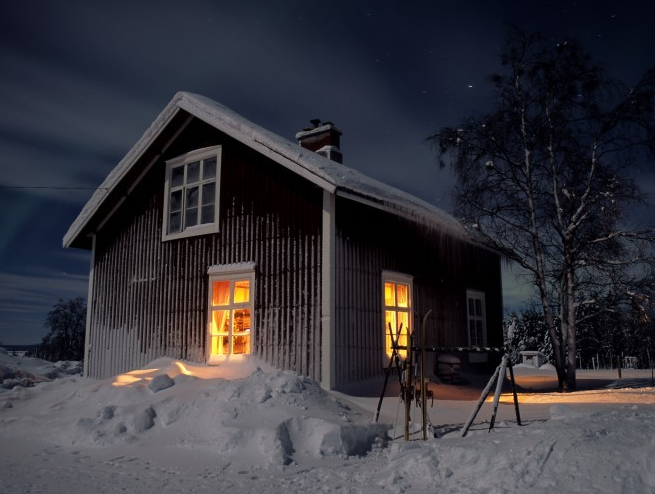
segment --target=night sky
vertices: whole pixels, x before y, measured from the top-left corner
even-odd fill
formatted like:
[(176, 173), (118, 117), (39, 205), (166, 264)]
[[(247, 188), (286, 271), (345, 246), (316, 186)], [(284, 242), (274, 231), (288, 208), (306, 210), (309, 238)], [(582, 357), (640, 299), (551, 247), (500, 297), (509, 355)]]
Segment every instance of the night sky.
[[(572, 36), (582, 42), (612, 75), (631, 85), (655, 62), (655, 4), (648, 1), (495, 1), (491, 0), (413, 1), (318, 1), (294, 0), (116, 1), (112, 2), (27, 0), (3, 3), (0, 9), (0, 343), (27, 344), (39, 342), (46, 332), (43, 325), (47, 313), (60, 298), (86, 297), (90, 254), (85, 251), (61, 248), (63, 236), (89, 197), (179, 89), (208, 96), (267, 129), (293, 140), (294, 134), (314, 118), (332, 121), (342, 130), (343, 163), (450, 211), (451, 173), (438, 170), (426, 136), (444, 125), (453, 125), (474, 112), (483, 112), (491, 103), (487, 75), (499, 70), (498, 53), (509, 21), (529, 31), (544, 31), (555, 43)], [(507, 283), (506, 304), (513, 304), (525, 296), (512, 284)], [(652, 176), (645, 176), (644, 183), (652, 183)]]

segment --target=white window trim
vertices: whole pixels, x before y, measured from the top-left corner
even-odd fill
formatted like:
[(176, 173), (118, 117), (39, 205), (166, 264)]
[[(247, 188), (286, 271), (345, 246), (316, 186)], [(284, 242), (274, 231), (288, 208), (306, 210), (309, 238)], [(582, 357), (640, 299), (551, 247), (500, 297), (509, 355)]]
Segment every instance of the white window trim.
[[(386, 309), (387, 307), (385, 301), (385, 282), (403, 283), (409, 285), (409, 299), (408, 319), (410, 323), (410, 330), (413, 330), (413, 312), (414, 308), (413, 299), (414, 295), (413, 278), (412, 276), (397, 272), (391, 271), (383, 271), (382, 274), (381, 284), (382, 294), (382, 304), (381, 325), (384, 329), (383, 335), (383, 367), (387, 367), (389, 364), (389, 356), (387, 355), (386, 340), (388, 333), (388, 328), (386, 322)], [(398, 329), (395, 327), (394, 331)]]
[(481, 346), (484, 347), (487, 345), (487, 337), (488, 339), (487, 331), (486, 310), (486, 306), (485, 293), (480, 291), (472, 290), (467, 290), (466, 295), (466, 303), (467, 335), (469, 347), (473, 346), (471, 340), (471, 334), (470, 325), (471, 317), (469, 313), (469, 300), (474, 299), (481, 300), (482, 304), (482, 314), (481, 318), (483, 326), (482, 337), (483, 341)]
[[(162, 232), (162, 241), (165, 241), (201, 235), (216, 233), (219, 231), (220, 182), (221, 178), (221, 164), (222, 146), (219, 145), (195, 150), (177, 157), (170, 160), (166, 161), (166, 168)], [(215, 199), (214, 222), (196, 225), (185, 229), (180, 232), (168, 233), (169, 225), (169, 210), (170, 188), (171, 173), (173, 168), (207, 158), (212, 156), (216, 156), (216, 186)]]
[[(216, 365), (224, 362), (228, 360), (236, 360), (246, 358), (253, 354), (254, 338), (254, 330), (256, 323), (254, 309), (255, 279), (254, 263), (242, 263), (220, 266), (211, 266), (208, 270), (209, 277), (208, 292), (207, 336), (206, 355), (206, 360), (208, 365)], [(250, 301), (246, 304), (241, 304), (250, 308), (251, 314), (250, 353), (244, 354), (212, 355), (211, 351), (212, 345), (211, 339), (212, 337), (212, 298), (213, 282), (218, 281), (230, 281), (243, 280), (247, 278), (250, 282)], [(231, 293), (235, 288), (231, 286)]]

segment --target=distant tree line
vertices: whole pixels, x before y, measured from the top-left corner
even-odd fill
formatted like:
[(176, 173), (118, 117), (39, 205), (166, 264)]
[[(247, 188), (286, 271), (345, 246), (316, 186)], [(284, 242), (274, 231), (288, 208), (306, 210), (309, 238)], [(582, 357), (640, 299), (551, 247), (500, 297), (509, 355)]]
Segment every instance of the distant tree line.
[[(655, 309), (652, 305), (646, 310), (642, 304), (623, 305), (618, 308), (605, 299), (594, 303), (578, 306), (577, 313), (576, 339), (578, 343), (576, 357), (577, 367), (582, 369), (599, 368), (614, 368), (631, 364), (639, 368), (649, 368), (655, 361)], [(517, 364), (522, 361), (521, 351), (540, 351), (551, 364), (554, 360), (553, 346), (547, 332), (543, 314), (539, 307), (533, 305), (509, 314), (507, 322), (516, 321), (513, 337), (509, 343), (512, 349), (512, 361)], [(556, 331), (561, 332), (560, 321), (556, 319)], [(597, 299), (595, 295), (588, 299)]]
[(75, 361), (83, 361), (84, 353), (86, 318), (86, 300), (78, 296), (77, 298), (65, 301), (61, 299), (56, 303), (48, 314), (44, 325), (48, 329), (48, 333), (43, 338), (38, 351), (38, 357), (53, 362), (66, 360)]

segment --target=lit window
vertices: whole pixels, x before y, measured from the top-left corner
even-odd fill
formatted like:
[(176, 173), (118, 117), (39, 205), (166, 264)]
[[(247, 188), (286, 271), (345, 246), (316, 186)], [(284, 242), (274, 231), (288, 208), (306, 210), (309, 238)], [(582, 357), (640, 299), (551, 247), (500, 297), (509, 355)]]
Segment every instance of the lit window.
[[(412, 278), (398, 274), (386, 273), (383, 275), (384, 293), (384, 319), (385, 351), (387, 359), (391, 356), (393, 343), (391, 339), (396, 340), (397, 345), (406, 347), (409, 343), (408, 336), (411, 332), (412, 310), (411, 298), (412, 284)], [(399, 350), (398, 353), (403, 359), (407, 354), (406, 350)]]
[(251, 336), (253, 305), (252, 291), (253, 285), (253, 274), (239, 274), (230, 276), (210, 276), (210, 311), (209, 334), (210, 341), (209, 356), (209, 361), (219, 361), (230, 355), (246, 355), (251, 353)]
[(486, 326), (485, 303), (485, 296), (483, 292), (467, 291), (467, 315), (469, 339), (469, 346), (474, 347), (485, 347), (487, 341)]
[(163, 236), (164, 240), (187, 236), (218, 232), (218, 207), (221, 146), (210, 148), (206, 148), (183, 155), (167, 162)]

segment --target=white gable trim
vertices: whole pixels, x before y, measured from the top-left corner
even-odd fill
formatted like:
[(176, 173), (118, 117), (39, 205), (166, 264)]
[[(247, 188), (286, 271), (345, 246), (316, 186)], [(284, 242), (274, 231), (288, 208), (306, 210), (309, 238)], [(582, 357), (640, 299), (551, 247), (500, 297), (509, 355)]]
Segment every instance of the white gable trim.
[[(123, 179), (127, 173), (143, 154), (166, 126), (179, 110), (172, 100), (166, 107), (143, 135), (119, 163), (110, 173), (85, 205), (80, 213), (69, 228), (63, 239), (63, 247), (69, 247), (78, 236), (106, 198)], [(122, 198), (117, 206), (104, 218), (100, 220), (100, 225), (104, 225), (125, 198)], [(165, 145), (163, 151), (168, 148), (179, 134), (177, 131)], [(191, 120), (189, 117), (184, 123), (182, 128), (186, 127)], [(133, 183), (128, 190), (131, 192), (137, 184)], [(148, 169), (154, 164), (155, 160), (148, 164)], [(145, 174), (145, 171), (139, 176), (140, 180)]]
[[(370, 206), (388, 211), (420, 223), (432, 226), (438, 225), (448, 232), (466, 240), (470, 240), (462, 225), (451, 216), (438, 208), (407, 193), (361, 174), (355, 170), (310, 151), (251, 122), (231, 110), (208, 98), (179, 91), (144, 134), (108, 176), (84, 207), (63, 238), (64, 247), (70, 247), (89, 223), (106, 198), (125, 177), (127, 173), (160, 134), (180, 109), (203, 121), (311, 182), (329, 193), (339, 193), (357, 199)], [(100, 218), (98, 223), (103, 224), (108, 218)], [(178, 134), (165, 145), (166, 148)], [(134, 188), (135, 184), (130, 184), (130, 190)]]

